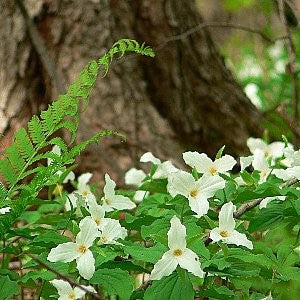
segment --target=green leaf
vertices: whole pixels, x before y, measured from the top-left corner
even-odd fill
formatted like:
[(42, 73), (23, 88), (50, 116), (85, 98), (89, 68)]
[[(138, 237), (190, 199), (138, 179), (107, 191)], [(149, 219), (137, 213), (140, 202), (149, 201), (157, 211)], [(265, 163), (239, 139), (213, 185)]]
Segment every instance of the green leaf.
[(98, 284), (102, 286), (105, 291), (110, 295), (118, 295), (121, 300), (129, 300), (133, 290), (132, 279), (130, 275), (126, 271), (119, 269), (98, 269), (94, 274), (90, 281), (90, 283), (94, 284)]
[(144, 295), (144, 300), (194, 300), (194, 292), (193, 287), (187, 275), (179, 277), (178, 273), (174, 271), (169, 277), (164, 277), (158, 281), (154, 281), (152, 285), (146, 291)]
[(123, 248), (125, 253), (131, 255), (133, 259), (152, 263), (156, 263), (162, 256), (164, 252), (166, 252), (167, 248), (163, 245), (158, 243), (152, 247), (146, 248), (139, 244), (135, 244), (126, 246)]
[(19, 289), (18, 284), (14, 281), (10, 280), (9, 276), (7, 275), (5, 276), (0, 276), (0, 300), (6, 300), (11, 298), (12, 296), (20, 294), (19, 293)]
[(170, 227), (170, 221), (166, 219), (158, 219), (155, 221), (150, 225), (146, 226), (143, 225), (141, 228), (141, 234), (143, 239), (150, 238), (155, 241), (161, 243), (165, 245), (167, 244), (167, 233)]
[(223, 152), (225, 148), (225, 145), (223, 145), (218, 151), (216, 155), (215, 159), (218, 159), (222, 157)]
[(283, 215), (284, 209), (282, 203), (271, 203), (265, 208), (260, 210), (258, 214), (253, 217), (250, 221), (250, 223), (248, 229), (249, 232), (260, 231), (270, 228), (271, 225), (283, 219)]

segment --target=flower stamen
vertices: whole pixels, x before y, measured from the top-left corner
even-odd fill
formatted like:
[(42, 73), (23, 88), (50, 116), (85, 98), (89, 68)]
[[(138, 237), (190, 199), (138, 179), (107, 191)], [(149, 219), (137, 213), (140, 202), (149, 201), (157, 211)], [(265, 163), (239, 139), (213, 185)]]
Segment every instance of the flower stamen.
[(81, 244), (80, 246), (79, 244), (78, 251), (83, 254), (84, 253), (88, 250), (87, 249), (85, 245)]
[(173, 255), (176, 256), (181, 256), (182, 254), (182, 250), (181, 249), (177, 249), (173, 251)]
[(189, 194), (192, 198), (196, 198), (198, 194), (198, 190), (194, 189), (195, 190), (191, 190)]
[(209, 170), (209, 173), (212, 175), (216, 175), (217, 171), (216, 167), (215, 166), (211, 166)]
[(224, 230), (220, 232), (220, 235), (225, 238), (226, 237), (230, 236), (229, 235), (228, 231)]

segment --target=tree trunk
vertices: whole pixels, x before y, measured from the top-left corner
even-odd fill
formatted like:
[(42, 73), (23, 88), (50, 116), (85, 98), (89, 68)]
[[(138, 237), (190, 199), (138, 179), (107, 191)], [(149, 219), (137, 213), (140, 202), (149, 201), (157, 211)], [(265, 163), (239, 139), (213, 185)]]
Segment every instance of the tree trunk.
[[(206, 152), (213, 156), (222, 145), (227, 145), (227, 152), (238, 154), (245, 150), (245, 142), (248, 136), (260, 134), (260, 115), (250, 103), (226, 67), (207, 30), (201, 30), (189, 35), (183, 35), (187, 30), (202, 22), (194, 5), (194, 0), (94, 0), (76, 1), (44, 0), (38, 1), (41, 5), (36, 5), (35, 0), (25, 0), (28, 14), (34, 21), (58, 70), (62, 73), (65, 82), (70, 83), (88, 61), (101, 55), (119, 38), (132, 38), (156, 48), (156, 57), (152, 59), (133, 55), (114, 63), (107, 77), (98, 80), (91, 96), (89, 107), (82, 109), (78, 140), (83, 140), (102, 129), (114, 129), (127, 135), (127, 142), (122, 143), (116, 138), (105, 138), (100, 145), (92, 145), (81, 159), (79, 170), (95, 172), (97, 180), (102, 178), (105, 171), (111, 173), (115, 179), (123, 179), (125, 170), (137, 165), (139, 156), (146, 151), (151, 151), (162, 159), (171, 159), (180, 166), (182, 164), (181, 153), (189, 149)], [(0, 126), (8, 138), (2, 141), (5, 144), (13, 131), (57, 95), (57, 88), (47, 73), (36, 48), (29, 39), (23, 17), (16, 3), (11, 0), (0, 3), (0, 37), (3, 44), (0, 50)], [(182, 33), (181, 37), (169, 38)]]

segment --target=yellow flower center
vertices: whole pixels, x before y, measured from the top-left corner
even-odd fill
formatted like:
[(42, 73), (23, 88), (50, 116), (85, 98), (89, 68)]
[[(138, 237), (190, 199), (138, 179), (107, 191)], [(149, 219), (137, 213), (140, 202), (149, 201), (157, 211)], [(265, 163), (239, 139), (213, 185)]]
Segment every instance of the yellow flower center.
[(82, 193), (83, 198), (84, 197), (88, 196), (89, 192), (86, 190), (85, 189)]
[(261, 178), (265, 178), (267, 176), (267, 172), (266, 171), (262, 171), (261, 174)]
[(73, 300), (77, 299), (76, 298), (76, 296), (74, 292), (72, 292), (72, 293), (68, 295), (68, 299)]
[(108, 206), (109, 204), (110, 206), (111, 202), (109, 199), (105, 198), (105, 202)]
[(181, 256), (182, 254), (182, 250), (181, 249), (177, 249), (173, 251), (173, 255), (176, 256)]
[(104, 243), (108, 242), (108, 238), (104, 236), (103, 235), (100, 239), (102, 243)]
[(269, 152), (267, 149), (264, 153), (265, 157), (268, 157), (270, 153)]
[(220, 234), (223, 238), (224, 236), (224, 238), (229, 236), (229, 233), (225, 230), (223, 231), (221, 231)]
[(98, 227), (101, 223), (101, 219), (94, 219), (94, 220)]
[(189, 194), (190, 196), (194, 198), (197, 197), (198, 193), (198, 190), (194, 189), (195, 190), (191, 190)]
[(217, 169), (213, 166), (211, 166), (209, 170), (209, 172), (211, 175), (215, 175), (217, 173)]
[(87, 250), (86, 246), (82, 244), (83, 245), (79, 245), (78, 249), (81, 254), (82, 252), (82, 254), (86, 252)]

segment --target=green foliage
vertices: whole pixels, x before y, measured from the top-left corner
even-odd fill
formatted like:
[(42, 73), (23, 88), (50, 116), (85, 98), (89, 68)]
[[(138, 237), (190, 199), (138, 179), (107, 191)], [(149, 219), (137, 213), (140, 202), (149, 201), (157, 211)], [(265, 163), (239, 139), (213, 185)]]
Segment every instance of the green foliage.
[[(259, 157), (271, 173), (264, 178), (260, 169), (254, 170), (254, 163), (245, 170), (234, 174), (231, 170), (221, 171), (220, 160), (233, 159), (223, 155), (224, 145), (218, 152), (208, 172), (191, 166), (190, 173), (171, 167), (171, 162), (152, 164), (150, 173), (139, 172), (144, 178), (135, 179), (139, 190), (115, 190), (116, 185), (109, 176), (105, 176), (105, 187), (100, 192), (99, 185), (88, 185), (91, 174), (82, 174), (76, 181), (70, 172), (75, 168), (75, 159), (92, 143), (98, 143), (103, 136), (113, 135), (124, 139), (122, 134), (109, 130), (96, 133), (89, 139), (78, 144), (74, 143), (78, 126), (78, 111), (80, 100), (88, 105), (88, 97), (100, 70), (106, 74), (114, 56), (118, 54), (122, 57), (128, 50), (150, 56), (154, 55), (151, 49), (131, 40), (120, 40), (102, 58), (87, 65), (65, 95), (61, 96), (38, 116), (34, 116), (28, 123), (28, 131), (22, 127), (16, 134), (11, 146), (7, 148), (0, 162), (0, 172), (6, 183), (0, 183), (0, 228), (1, 242), (0, 299), (8, 299), (20, 294), (24, 289), (35, 290), (38, 298), (45, 299), (58, 298), (63, 293), (68, 293), (67, 297), (72, 298), (80, 285), (90, 294), (87, 298), (96, 297), (95, 290), (101, 299), (111, 299), (115, 297), (122, 299), (168, 300), (208, 298), (213, 299), (262, 299), (271, 293), (277, 299), (296, 299), (299, 292), (300, 232), (299, 216), (300, 212), (298, 182), (280, 179), (276, 171), (283, 171), (287, 177), (291, 170), (283, 165), (282, 159), (287, 157), (283, 147), (291, 147), (286, 137), (282, 145), (280, 157), (265, 157), (266, 150)], [(61, 128), (71, 131), (71, 139), (68, 143), (56, 135)], [(70, 282), (70, 287), (56, 289), (54, 279)], [(19, 262), (22, 273), (11, 270), (11, 262)], [(296, 165), (293, 174), (300, 179), (299, 166)], [(243, 213), (233, 218), (235, 208), (239, 211), (245, 207)], [(257, 206), (269, 199), (264, 208)], [(268, 198), (273, 196), (286, 198), (282, 200)], [(274, 147), (266, 144), (268, 150)], [(292, 152), (297, 158), (299, 152)], [(213, 232), (221, 239), (215, 239)]]

